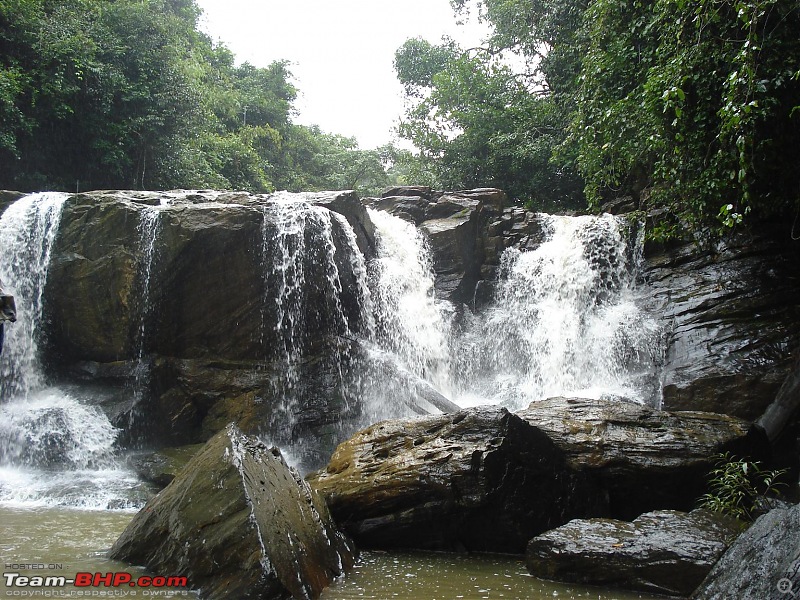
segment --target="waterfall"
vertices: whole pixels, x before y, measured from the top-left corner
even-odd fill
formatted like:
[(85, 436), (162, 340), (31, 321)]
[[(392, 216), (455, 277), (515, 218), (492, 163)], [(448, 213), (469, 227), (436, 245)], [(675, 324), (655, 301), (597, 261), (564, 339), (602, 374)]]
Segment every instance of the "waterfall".
[(630, 264), (629, 237), (621, 220), (610, 215), (573, 217), (540, 215), (548, 238), (534, 250), (522, 251), (510, 248), (502, 255), (500, 280), (494, 302), (475, 326), (468, 328), (458, 341), (454, 352), (464, 401), (490, 401), (518, 409), (534, 400), (560, 395), (587, 397), (622, 397), (657, 405), (657, 365), (661, 358), (661, 331), (657, 321), (642, 310), (635, 283), (635, 264)]
[(371, 265), (375, 299), (376, 343), (382, 350), (394, 354), (408, 371), (438, 387), (446, 389), (449, 375), (448, 337), (449, 333), (448, 304), (437, 302), (434, 293), (434, 275), (428, 247), (422, 235), (413, 225), (385, 212), (368, 209), (368, 213), (376, 228), (377, 257)]
[(137, 273), (138, 286), (141, 291), (141, 300), (139, 304), (139, 321), (136, 333), (135, 343), (134, 392), (135, 402), (141, 400), (145, 387), (149, 384), (150, 364), (145, 359), (148, 341), (148, 325), (152, 314), (151, 297), (151, 278), (157, 252), (157, 242), (159, 237), (161, 218), (161, 209), (170, 205), (171, 198), (165, 197), (160, 200), (160, 206), (145, 206), (141, 209), (137, 228), (138, 244), (140, 250)]
[(0, 278), (15, 297), (17, 309), (17, 323), (6, 327), (6, 340), (0, 366), (0, 400), (27, 396), (42, 385), (43, 379), (38, 354), (38, 345), (40, 341), (40, 327), (43, 307), (42, 300), (53, 245), (67, 194), (45, 192), (29, 195), (20, 199), (7, 208), (0, 218), (0, 246), (3, 250), (4, 259), (0, 264)]
[(453, 324), (454, 305), (434, 299), (430, 256), (418, 230), (406, 222), (382, 212), (369, 211), (377, 230), (379, 258), (375, 261), (374, 276), (378, 346), (392, 357), (392, 361), (430, 383), (436, 390), (462, 406), (490, 403), (519, 409), (536, 400), (559, 395), (590, 397), (622, 397), (658, 406), (659, 400), (658, 366), (662, 359), (663, 335), (657, 320), (643, 311), (635, 282), (639, 252), (623, 220), (610, 215), (574, 217), (539, 215), (547, 238), (534, 250), (507, 249), (501, 257), (500, 276), (493, 303), (478, 315), (463, 311), (458, 327)]
[(0, 266), (0, 276), (15, 297), (18, 321), (10, 326), (0, 364), (0, 499), (3, 504), (30, 506), (65, 505), (92, 508), (126, 507), (140, 505), (144, 498), (134, 475), (116, 464), (114, 445), (118, 432), (99, 408), (92, 404), (92, 398), (80, 397), (55, 387), (47, 387), (39, 359), (39, 347), (42, 324), (42, 302), (53, 245), (58, 231), (62, 211), (67, 195), (59, 193), (38, 193), (23, 197), (10, 206), (0, 218), (0, 240), (6, 259)]
[[(283, 193), (264, 205), (262, 232), (262, 263), (267, 283), (262, 313), (262, 327), (274, 329), (280, 341), (279, 351), (286, 363), (289, 387), (296, 383), (298, 375), (297, 366), (305, 355), (310, 336), (318, 330), (322, 320), (332, 319), (334, 323), (324, 324), (341, 335), (353, 335), (342, 302), (343, 290), (337, 260), (331, 212), (325, 208), (311, 204), (302, 196)], [(309, 311), (309, 298), (313, 293), (321, 299), (327, 310)]]
[[(278, 192), (263, 205), (261, 260), (265, 279), (265, 292), (261, 312), (262, 330), (261, 341), (268, 358), (275, 355), (282, 363), (282, 373), (274, 388), (278, 401), (274, 407), (271, 426), (273, 441), (285, 445), (294, 442), (294, 428), (306, 402), (321, 403), (308, 396), (320, 394), (307, 386), (308, 370), (316, 368), (305, 363), (312, 356), (318, 362), (321, 348), (325, 346), (326, 362), (330, 365), (328, 402), (339, 402), (343, 419), (349, 410), (353, 390), (350, 380), (351, 343), (358, 337), (370, 334), (374, 327), (371, 293), (367, 283), (367, 268), (351, 226), (343, 216), (313, 203), (313, 195)], [(276, 340), (277, 348), (266, 344), (265, 339)]]

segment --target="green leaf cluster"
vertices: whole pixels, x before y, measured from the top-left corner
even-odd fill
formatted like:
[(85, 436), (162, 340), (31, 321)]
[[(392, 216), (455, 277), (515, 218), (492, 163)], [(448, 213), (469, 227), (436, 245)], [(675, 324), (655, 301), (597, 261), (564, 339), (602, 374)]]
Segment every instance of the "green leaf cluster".
[(396, 52), (395, 69), (409, 99), (409, 107), (399, 127), (399, 135), (413, 142), (418, 152), (410, 157), (406, 168), (416, 182), (444, 189), (452, 189), (485, 186), (503, 187), (512, 197), (525, 199), (533, 206), (555, 208), (581, 205), (581, 194), (579, 181), (569, 166), (551, 161), (553, 150), (563, 139), (566, 122), (564, 113), (551, 98), (532, 92), (527, 78), (517, 74), (487, 49), (462, 50), (450, 40), (436, 46), (421, 39), (410, 39)]
[[(494, 28), (484, 48), (462, 50), (447, 40), (438, 46), (411, 39), (397, 51), (396, 70), (410, 102), (400, 133), (417, 146), (416, 168), (433, 180), (451, 184), (498, 185), (540, 207), (548, 197), (567, 204), (582, 194), (593, 208), (614, 197), (633, 195), (643, 209), (662, 208), (667, 217), (660, 230), (665, 238), (689, 230), (710, 234), (737, 227), (750, 215), (794, 214), (800, 202), (796, 170), (800, 157), (800, 4), (793, 0), (477, 0), (478, 16)], [(465, 0), (451, 0), (456, 11), (466, 11), (471, 4)]]
[(263, 192), (275, 189), (330, 189), (378, 187), (389, 179), (376, 151), (360, 151), (353, 140), (327, 135), (317, 129), (292, 123), (296, 93), (286, 61), (277, 61), (264, 68), (237, 63), (228, 48), (214, 43), (197, 28), (200, 11), (193, 0), (0, 0), (0, 188), (22, 189), (179, 188), (223, 188)]
[(715, 467), (710, 473), (709, 480), (710, 491), (702, 496), (699, 503), (702, 508), (728, 515), (747, 521), (752, 521), (754, 509), (758, 506), (758, 501), (762, 498), (779, 495), (780, 488), (786, 485), (779, 480), (786, 474), (787, 470), (764, 470), (758, 462), (750, 462), (733, 457), (729, 452), (716, 456)]

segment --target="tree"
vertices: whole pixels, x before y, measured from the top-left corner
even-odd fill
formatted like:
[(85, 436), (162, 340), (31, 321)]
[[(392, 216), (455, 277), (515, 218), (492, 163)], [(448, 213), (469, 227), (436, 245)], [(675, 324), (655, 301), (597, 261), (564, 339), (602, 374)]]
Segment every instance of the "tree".
[(445, 188), (492, 186), (505, 188), (512, 196), (524, 199), (537, 207), (572, 206), (581, 200), (578, 181), (569, 171), (569, 167), (551, 162), (552, 148), (563, 140), (564, 132), (563, 116), (549, 97), (540, 90), (532, 89), (528, 79), (514, 72), (489, 49), (462, 50), (450, 40), (438, 46), (419, 39), (407, 41), (396, 53), (395, 68), (411, 103), (399, 130), (401, 136), (412, 141), (418, 149), (416, 172), (421, 182)]
[[(798, 72), (800, 8), (794, 0), (655, 0), (596, 0), (592, 2), (564, 0), (479, 0), (480, 15), (495, 27), (488, 45), (493, 55), (508, 49), (520, 53), (533, 78), (563, 118), (567, 133), (552, 155), (559, 164), (574, 165), (585, 181), (586, 195), (593, 206), (613, 196), (632, 195), (645, 206), (665, 207), (674, 219), (657, 233), (671, 235), (689, 228), (708, 232), (737, 225), (752, 211), (761, 215), (791, 211), (800, 201), (792, 167), (800, 158), (800, 149), (796, 143), (800, 130), (800, 80)], [(453, 0), (455, 8), (464, 10), (465, 0)]]
[(305, 128), (292, 123), (296, 93), (286, 61), (276, 61), (263, 69), (247, 63), (236, 65), (233, 53), (197, 30), (199, 10), (194, 0), (0, 0), (0, 187), (23, 189), (149, 188), (154, 189), (212, 187), (267, 192), (283, 186), (290, 189), (353, 188), (372, 191), (387, 179), (378, 152), (360, 150), (353, 139), (325, 134), (317, 128)]

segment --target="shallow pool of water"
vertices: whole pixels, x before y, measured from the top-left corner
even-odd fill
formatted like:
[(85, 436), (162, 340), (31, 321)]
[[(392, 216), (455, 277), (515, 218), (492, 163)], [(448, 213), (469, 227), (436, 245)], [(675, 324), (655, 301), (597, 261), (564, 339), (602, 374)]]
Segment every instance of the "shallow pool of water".
[[(364, 552), (350, 575), (324, 591), (320, 600), (441, 600), (520, 599), (652, 600), (657, 596), (541, 581), (528, 575), (522, 560), (515, 557), (492, 555), (459, 555), (439, 553), (406, 553)], [(0, 506), (0, 555), (4, 572), (31, 576), (75, 578), (76, 573), (129, 573), (134, 581), (141, 576), (174, 575), (170, 573), (149, 573), (143, 569), (108, 559), (107, 552), (134, 515), (132, 510), (85, 510), (70, 508), (43, 507), (27, 508)], [(73, 586), (40, 588), (7, 586), (5, 575), (0, 582), (0, 598), (73, 597), (125, 597), (130, 598), (197, 597), (196, 593), (180, 588), (165, 589), (122, 587), (77, 588)]]
[(528, 574), (521, 558), (496, 555), (469, 555), (434, 553), (400, 553), (364, 552), (351, 574), (344, 580), (337, 582), (322, 593), (321, 600), (478, 600), (487, 599), (536, 600), (570, 600), (574, 599), (613, 600), (654, 599), (658, 596), (620, 591), (610, 591), (588, 586), (567, 585), (535, 579)]

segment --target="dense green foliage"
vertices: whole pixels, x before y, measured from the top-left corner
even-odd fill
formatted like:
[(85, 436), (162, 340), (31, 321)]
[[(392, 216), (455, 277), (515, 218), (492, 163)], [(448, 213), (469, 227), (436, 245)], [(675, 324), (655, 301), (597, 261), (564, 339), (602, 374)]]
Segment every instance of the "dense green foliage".
[[(795, 0), (533, 0), (478, 0), (480, 13), (495, 29), (485, 48), (465, 52), (448, 41), (437, 47), (412, 39), (397, 51), (396, 69), (412, 103), (401, 130), (419, 149), (415, 165), (432, 179), (457, 185), (496, 184), (537, 205), (545, 195), (559, 202), (575, 197), (575, 172), (591, 205), (616, 196), (632, 195), (646, 207), (664, 207), (672, 217), (660, 233), (668, 235), (680, 228), (706, 230), (738, 224), (749, 211), (795, 213), (800, 193), (795, 171), (800, 158), (800, 7)], [(509, 63), (499, 59), (511, 51), (518, 59)], [(467, 0), (452, 0), (456, 9), (465, 10)]]
[(0, 0), (0, 187), (19, 189), (164, 188), (233, 188), (253, 191), (354, 188), (370, 192), (388, 183), (380, 152), (359, 150), (354, 140), (291, 123), (296, 94), (286, 62), (276, 62), (265, 68), (237, 64), (227, 47), (215, 45), (197, 29), (199, 10), (193, 0)]

